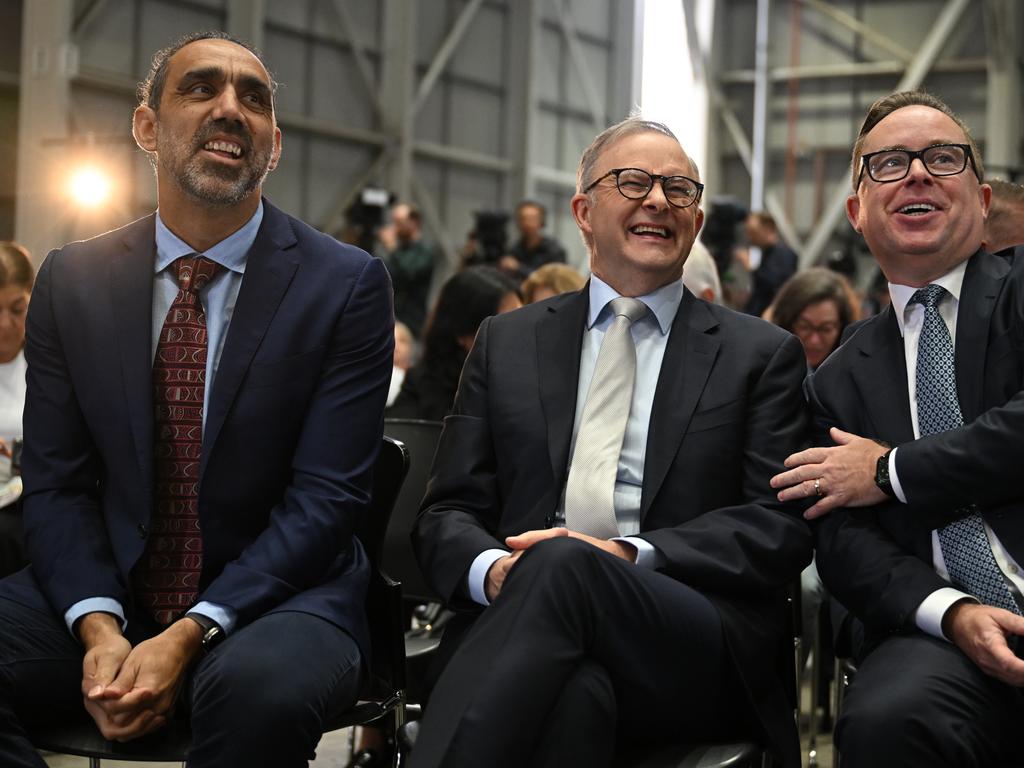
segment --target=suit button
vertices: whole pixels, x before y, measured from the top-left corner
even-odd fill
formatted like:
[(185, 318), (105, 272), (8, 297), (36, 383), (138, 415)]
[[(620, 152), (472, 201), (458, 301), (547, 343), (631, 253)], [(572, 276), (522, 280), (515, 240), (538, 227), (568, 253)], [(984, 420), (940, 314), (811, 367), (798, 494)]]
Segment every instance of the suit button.
[(137, 527), (140, 538), (146, 539), (148, 535), (148, 530), (145, 524), (140, 523)]

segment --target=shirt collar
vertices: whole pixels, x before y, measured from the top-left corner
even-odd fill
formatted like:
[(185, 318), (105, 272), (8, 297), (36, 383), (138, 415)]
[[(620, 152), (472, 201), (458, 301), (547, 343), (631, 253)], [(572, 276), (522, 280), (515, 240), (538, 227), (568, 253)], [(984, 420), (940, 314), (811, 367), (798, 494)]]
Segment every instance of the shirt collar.
[[(683, 281), (679, 279), (662, 286), (648, 294), (636, 298), (644, 303), (656, 318), (662, 335), (668, 335), (683, 296)], [(621, 295), (595, 275), (591, 275), (589, 291), (589, 302), (588, 329), (593, 327), (608, 304)]]
[[(201, 254), (225, 268), (244, 275), (248, 255), (257, 234), (262, 221), (264, 209), (262, 199), (252, 217), (240, 229)], [(156, 243), (157, 253), (155, 267), (156, 274), (163, 271), (178, 258), (196, 253), (194, 249), (169, 230), (162, 220), (158, 209), (156, 217)]]
[[(888, 286), (893, 309), (895, 313), (901, 335), (905, 335), (905, 312), (911, 299), (918, 288), (889, 282)], [(968, 259), (959, 264), (953, 269), (930, 283), (942, 286), (952, 295), (958, 303)]]

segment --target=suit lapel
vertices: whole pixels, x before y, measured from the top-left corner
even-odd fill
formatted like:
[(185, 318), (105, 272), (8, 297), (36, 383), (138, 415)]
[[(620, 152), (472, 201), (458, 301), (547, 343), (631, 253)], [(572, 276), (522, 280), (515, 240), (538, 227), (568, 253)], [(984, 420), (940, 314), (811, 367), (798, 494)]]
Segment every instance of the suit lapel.
[(548, 306), (546, 314), (536, 326), (537, 365), (541, 403), (546, 422), (549, 454), (555, 485), (560, 488), (569, 463), (569, 450), (575, 414), (582, 340), (589, 306), (589, 283), (578, 292)]
[(958, 307), (955, 350), (955, 362), (958, 396), (964, 421), (970, 422), (983, 412), (983, 384), (989, 327), (996, 300), (1009, 267), (1006, 261), (984, 252), (979, 252), (969, 261), (965, 274)]
[(664, 480), (677, 452), (712, 369), (721, 343), (709, 333), (719, 324), (707, 307), (685, 291), (672, 326), (660, 371), (652, 408), (646, 447), (641, 505), (641, 521), (645, 517)]
[(135, 455), (145, 487), (152, 488), (153, 478), (152, 334), (153, 293), (155, 262), (155, 215), (151, 215), (136, 223), (124, 233), (121, 251), (108, 261), (109, 273), (107, 283), (111, 291), (110, 304), (114, 318), (114, 332), (118, 345), (125, 396), (135, 448)]
[(890, 306), (860, 329), (847, 343), (853, 344), (861, 360), (849, 368), (863, 405), (862, 412), (868, 423), (866, 431), (872, 436), (894, 444), (908, 442), (914, 439), (910, 410), (906, 362), (903, 344), (894, 310)]
[(204, 473), (207, 462), (243, 378), (298, 267), (298, 252), (290, 249), (297, 241), (287, 217), (264, 200), (264, 218), (247, 258), (246, 267), (211, 391), (204, 436), (200, 477)]

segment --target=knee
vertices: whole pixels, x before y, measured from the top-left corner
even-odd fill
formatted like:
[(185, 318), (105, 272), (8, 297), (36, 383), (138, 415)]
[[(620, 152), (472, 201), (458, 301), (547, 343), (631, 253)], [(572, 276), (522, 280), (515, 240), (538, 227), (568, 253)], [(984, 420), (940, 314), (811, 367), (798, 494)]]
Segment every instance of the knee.
[(886, 756), (920, 755), (922, 746), (933, 744), (940, 735), (933, 733), (923, 712), (920, 694), (905, 686), (857, 688), (855, 680), (844, 702), (841, 715), (836, 725), (835, 735), (837, 747), (844, 758), (850, 757), (853, 765), (877, 765), (896, 764), (887, 762)]
[(530, 568), (542, 568), (546, 573), (573, 572), (585, 567), (596, 557), (600, 555), (600, 550), (583, 540), (566, 536), (557, 536), (537, 543), (524, 553), (521, 564), (530, 563)]

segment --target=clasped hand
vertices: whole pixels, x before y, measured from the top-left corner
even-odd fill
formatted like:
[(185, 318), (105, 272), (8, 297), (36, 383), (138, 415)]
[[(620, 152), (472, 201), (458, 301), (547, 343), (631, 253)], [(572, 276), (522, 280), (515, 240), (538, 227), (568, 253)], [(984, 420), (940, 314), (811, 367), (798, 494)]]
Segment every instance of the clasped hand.
[(133, 647), (122, 635), (114, 617), (106, 616), (115, 623), (112, 627), (108, 621), (102, 629), (81, 633), (87, 648), (83, 663), (82, 691), (85, 709), (94, 720), (103, 736), (109, 740), (125, 741), (145, 735), (163, 726), (169, 716), (190, 664), (198, 653), (200, 628), (190, 620), (179, 621), (160, 634)]
[(528, 531), (518, 535), (507, 537), (504, 543), (514, 551), (510, 554), (500, 558), (493, 563), (488, 571), (485, 584), (485, 590), (488, 600), (493, 602), (500, 592), (510, 571), (525, 551), (541, 541), (561, 537), (569, 537), (583, 540), (600, 549), (630, 562), (636, 562), (637, 549), (626, 542), (602, 539), (561, 527), (554, 528)]

